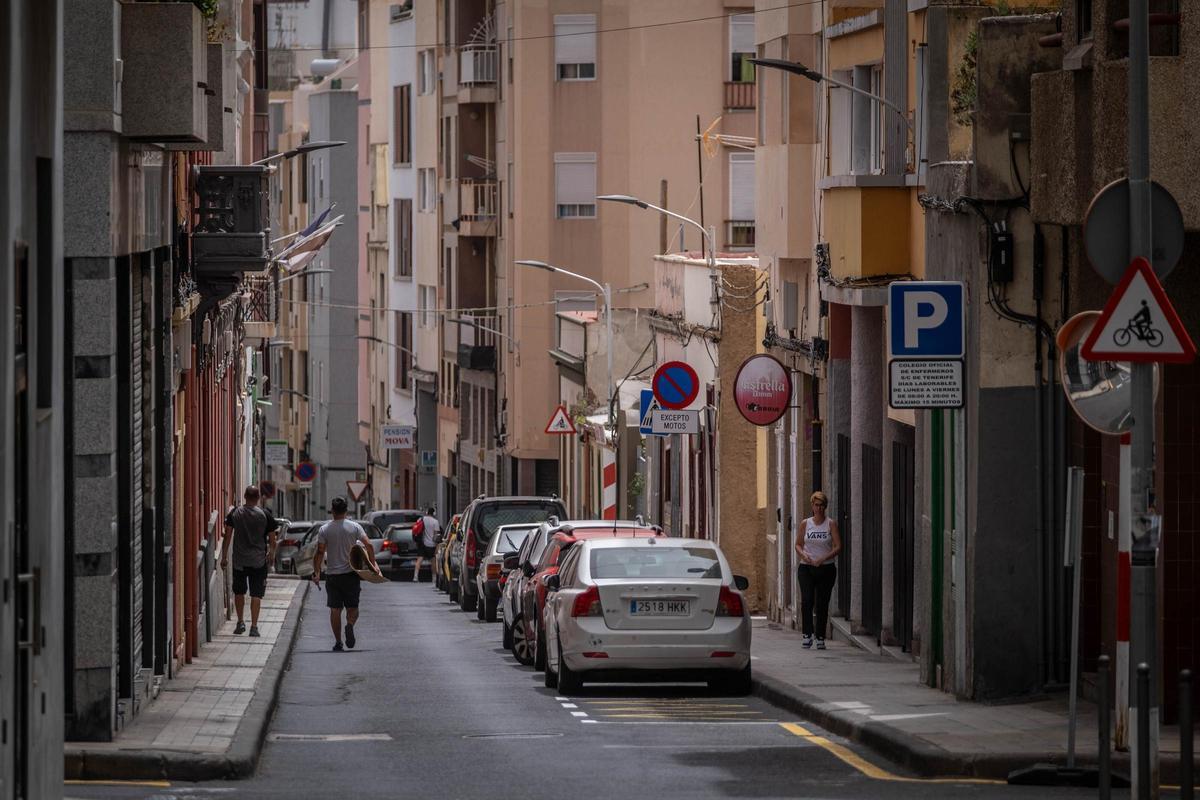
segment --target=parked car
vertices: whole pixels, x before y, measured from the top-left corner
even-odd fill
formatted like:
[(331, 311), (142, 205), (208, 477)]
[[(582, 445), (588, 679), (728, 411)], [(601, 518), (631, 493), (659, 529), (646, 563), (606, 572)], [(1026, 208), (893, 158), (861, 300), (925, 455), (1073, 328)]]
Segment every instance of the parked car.
[(527, 537), (539, 528), (540, 523), (520, 523), (499, 527), (489, 543), (476, 576), (477, 612), (478, 618), (489, 622), (496, 622), (501, 589), (501, 581), (504, 576), (503, 563), (506, 556), (516, 554)]
[(313, 528), (314, 523), (310, 521), (288, 522), (284, 519), (280, 525), (276, 548), (274, 569), (276, 573), (285, 574), (296, 574), (295, 564), (297, 555), (306, 533)]
[(396, 549), (389, 544), (387, 531), (392, 525), (405, 524), (411, 525), (423, 515), (420, 511), (412, 509), (391, 509), (371, 511), (364, 515), (363, 521), (373, 524), (382, 534), (376, 548), (376, 554), (381, 570), (388, 571), (394, 576), (406, 569), (410, 569), (415, 563), (415, 552), (412, 559), (397, 557)]
[[(310, 578), (313, 571), (313, 561), (316, 553), (318, 533), (325, 522), (313, 522), (309, 531), (305, 534), (295, 557), (296, 574), (302, 578)], [(376, 550), (376, 557), (382, 571), (384, 562), (380, 560), (379, 551), (382, 545), (383, 533), (372, 524), (363, 520), (350, 520), (360, 523)]]
[(478, 600), (475, 585), (475, 580), (483, 554), (496, 531), (502, 525), (545, 521), (553, 517), (559, 520), (566, 519), (566, 508), (558, 497), (488, 497), (481, 495), (467, 506), (462, 515), (462, 566), (457, 579), (458, 602), (462, 611), (475, 611)]
[(569, 550), (580, 540), (598, 538), (663, 537), (661, 528), (638, 522), (603, 520), (563, 522), (551, 530), (548, 543), (531, 575), (523, 584), (520, 597), (521, 613), (527, 645), (533, 657), (533, 665), (536, 670), (544, 670), (546, 654), (544, 637), (542, 633), (542, 619), (547, 593), (547, 579), (558, 572), (559, 567)]
[[(419, 544), (413, 534), (413, 523), (409, 522), (391, 525), (385, 530), (383, 549), (391, 554), (391, 576), (396, 577), (406, 574), (410, 575), (416, 566), (416, 562), (420, 554)], [(432, 570), (431, 559), (426, 559), (422, 564), (422, 570)]]
[(455, 515), (448, 526), (442, 528), (435, 538), (435, 550), (433, 560), (434, 588), (439, 591), (448, 591), (448, 584), (445, 573), (445, 557), (451, 529), (457, 524), (460, 515)]
[(742, 593), (749, 585), (746, 578), (733, 575), (725, 556), (712, 541), (659, 538), (640, 540), (602, 538), (579, 542), (546, 584), (551, 593), (544, 620), (546, 653), (545, 682), (563, 694), (578, 691), (585, 681), (678, 680), (705, 679), (715, 690), (746, 695), (751, 689), (751, 620)]
[(442, 579), (443, 587), (448, 594), (451, 602), (457, 602), (459, 597), (458, 578), (462, 552), (462, 532), (461, 515), (455, 515), (435, 554), (440, 553), (438, 563), (439, 575)]
[(503, 568), (506, 578), (501, 597), (500, 610), (503, 627), (503, 646), (510, 650), (519, 663), (527, 665), (532, 664), (532, 657), (525, 634), (525, 628), (520, 615), (520, 600), (524, 583), (533, 572), (548, 541), (552, 524), (544, 523), (527, 537), (516, 555), (505, 557)]

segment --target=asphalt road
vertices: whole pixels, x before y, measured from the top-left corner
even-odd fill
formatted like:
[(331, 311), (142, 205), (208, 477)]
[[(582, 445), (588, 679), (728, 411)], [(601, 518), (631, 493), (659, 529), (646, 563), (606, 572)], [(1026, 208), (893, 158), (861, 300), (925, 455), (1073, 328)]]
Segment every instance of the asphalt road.
[(1095, 797), (1095, 790), (1058, 790), (916, 780), (857, 745), (837, 738), (754, 697), (732, 698), (712, 694), (703, 686), (599, 686), (568, 700), (543, 687), (541, 675), (517, 664), (500, 646), (500, 625), (478, 622), (425, 583), (365, 584), (356, 650), (333, 654), (324, 593), (309, 592), (294, 653), (256, 777), (242, 782), (156, 785), (74, 784), (65, 787), (69, 798), (396, 798), (544, 798), (603, 797), (648, 798), (1006, 798)]

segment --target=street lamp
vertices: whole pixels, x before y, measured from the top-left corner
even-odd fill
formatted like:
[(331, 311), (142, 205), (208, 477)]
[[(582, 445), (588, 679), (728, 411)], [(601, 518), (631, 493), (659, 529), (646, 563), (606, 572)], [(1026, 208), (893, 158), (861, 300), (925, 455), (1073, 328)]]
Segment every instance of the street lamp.
[(591, 284), (599, 290), (604, 298), (606, 322), (607, 354), (608, 414), (609, 427), (613, 434), (615, 442), (616, 431), (614, 405), (618, 401), (615, 395), (615, 389), (613, 381), (613, 339), (611, 289), (607, 282), (602, 284), (593, 279), (575, 272), (537, 260), (515, 260), (515, 264), (544, 270), (573, 277)]
[(639, 208), (653, 210), (671, 218), (676, 219), (691, 225), (701, 232), (702, 239), (707, 245), (707, 251), (706, 262), (709, 269), (713, 290), (710, 303), (715, 307), (719, 300), (714, 239), (714, 231), (711, 227), (707, 229), (697, 221), (662, 207), (647, 202), (633, 196), (620, 194), (596, 196), (597, 200), (633, 205)]
[(762, 58), (751, 58), (750, 63), (763, 67), (779, 69), (805, 78), (816, 83), (825, 82), (863, 96), (876, 102), (892, 110), (898, 115), (915, 139), (915, 133), (912, 125), (903, 109), (889, 100), (833, 78), (811, 69), (800, 63), (787, 61), (782, 59)]
[(341, 146), (347, 143), (343, 141), (317, 141), (313, 142), (306, 142), (295, 148), (270, 155), (251, 164), (253, 166), (270, 164), (279, 160), (284, 160), (302, 154), (318, 150)]

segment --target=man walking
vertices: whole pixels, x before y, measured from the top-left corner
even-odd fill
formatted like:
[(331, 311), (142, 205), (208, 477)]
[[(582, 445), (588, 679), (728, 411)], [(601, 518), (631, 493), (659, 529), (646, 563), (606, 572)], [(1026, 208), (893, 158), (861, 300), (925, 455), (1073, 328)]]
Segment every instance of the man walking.
[(221, 567), (226, 568), (230, 551), (233, 557), (233, 589), (237, 623), (233, 633), (240, 635), (246, 632), (244, 621), (245, 596), (248, 590), (251, 597), (251, 625), (249, 631), (251, 637), (259, 637), (258, 623), (261, 601), (264, 595), (268, 568), (274, 557), (278, 524), (275, 518), (259, 505), (260, 491), (256, 485), (249, 485), (244, 492), (244, 504), (233, 509), (226, 515)]
[(434, 515), (434, 507), (429, 507), (426, 514), (420, 520), (420, 532), (416, 530), (418, 526), (414, 526), (414, 533), (418, 533), (420, 541), (415, 542), (418, 548), (418, 556), (413, 577), (413, 582), (419, 581), (420, 570), (425, 559), (429, 559), (431, 564), (435, 551), (437, 537), (441, 532), (440, 524)]
[(330, 610), (330, 623), (335, 639), (333, 651), (343, 652), (342, 623), (342, 608), (346, 611), (345, 647), (354, 648), (356, 643), (354, 625), (358, 621), (361, 579), (351, 566), (351, 550), (357, 544), (361, 542), (373, 570), (379, 571), (372, 544), (362, 527), (356, 522), (346, 519), (347, 501), (341, 497), (334, 497), (329, 505), (334, 518), (319, 529), (317, 549), (314, 559), (312, 579), (319, 589), (323, 563), (325, 567), (327, 606)]

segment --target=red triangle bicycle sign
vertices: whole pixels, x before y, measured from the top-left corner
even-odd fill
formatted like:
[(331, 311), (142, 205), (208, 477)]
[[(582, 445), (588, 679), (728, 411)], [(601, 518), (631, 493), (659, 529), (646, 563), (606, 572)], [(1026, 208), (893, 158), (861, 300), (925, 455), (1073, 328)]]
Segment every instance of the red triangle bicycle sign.
[(545, 429), (545, 433), (550, 434), (572, 434), (576, 433), (576, 429), (564, 405), (558, 405), (555, 411)]
[(1110, 297), (1081, 350), (1083, 358), (1094, 361), (1189, 363), (1195, 359), (1196, 349), (1147, 260), (1140, 257), (1134, 259)]

